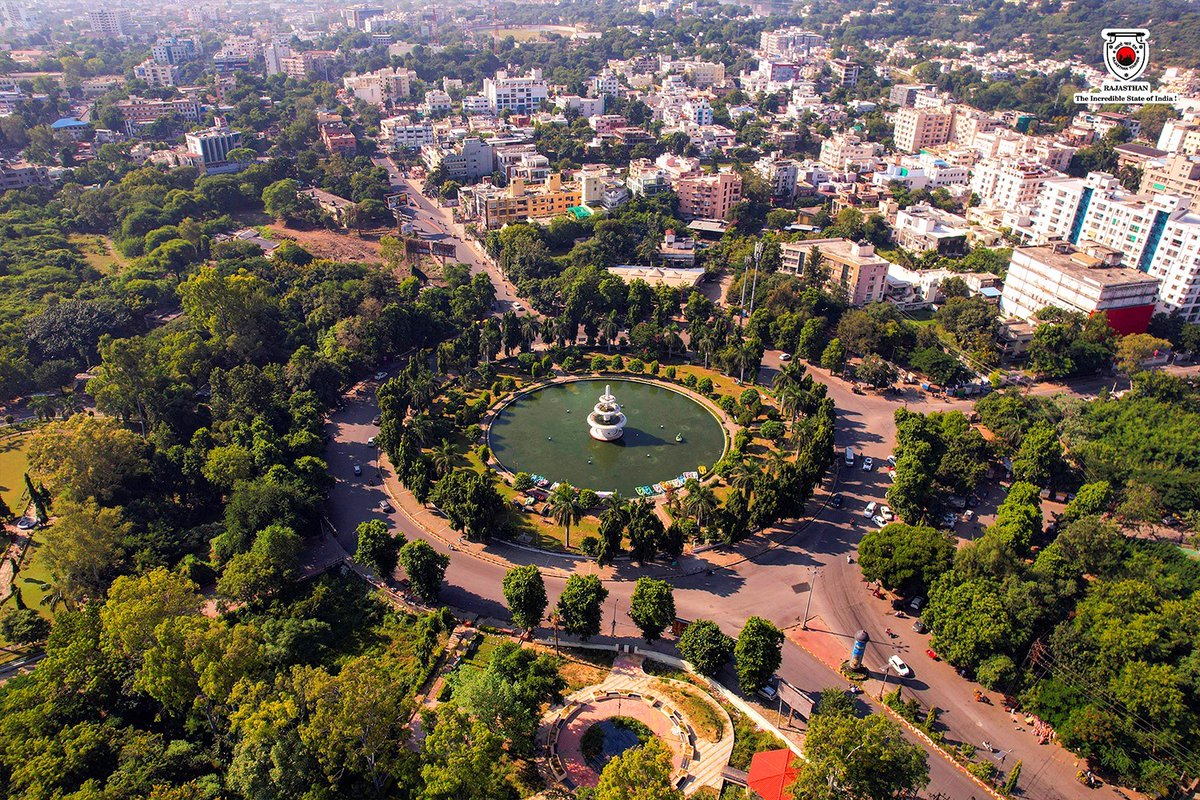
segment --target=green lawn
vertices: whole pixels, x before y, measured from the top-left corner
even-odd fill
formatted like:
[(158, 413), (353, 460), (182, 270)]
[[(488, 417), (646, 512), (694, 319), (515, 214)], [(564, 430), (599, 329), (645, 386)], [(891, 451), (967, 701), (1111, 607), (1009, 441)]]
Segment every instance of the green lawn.
[(114, 274), (124, 267), (126, 262), (123, 256), (116, 251), (110, 238), (104, 236), (81, 234), (70, 234), (68, 240), (79, 249), (87, 263), (95, 270), (103, 275), (109, 275)]
[(29, 433), (20, 433), (0, 438), (0, 496), (14, 513), (20, 514), (23, 510), (21, 501), (25, 494), (23, 475), (27, 470), (28, 462), (27, 454), (30, 438)]
[[(45, 617), (52, 618), (53, 614), (48, 607), (42, 604), (42, 600), (48, 592), (51, 579), (49, 567), (41, 549), (42, 545), (35, 538), (30, 544), (23, 561), (19, 567), (14, 579), (14, 595), (9, 597), (0, 607), (0, 613), (16, 607), (15, 594), (18, 590), (25, 606), (37, 610)], [(7, 646), (8, 642), (0, 635), (0, 646)]]

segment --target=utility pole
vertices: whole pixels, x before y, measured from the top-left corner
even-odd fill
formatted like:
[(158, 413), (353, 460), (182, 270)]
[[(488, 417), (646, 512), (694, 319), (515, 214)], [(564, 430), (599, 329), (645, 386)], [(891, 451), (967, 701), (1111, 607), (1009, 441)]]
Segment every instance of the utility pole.
[(763, 247), (761, 239), (755, 244), (754, 251), (754, 259), (755, 265), (752, 285), (750, 307), (750, 313), (752, 314), (754, 309), (757, 280)]
[(887, 681), (890, 670), (890, 663), (885, 663), (885, 670), (883, 676), (883, 683), (880, 690), (879, 696), (879, 700), (883, 700), (887, 684)]
[(816, 578), (820, 575), (819, 570), (813, 569), (808, 592), (805, 609), (802, 622), (802, 630), (808, 630), (809, 611), (811, 604), (812, 597), (815, 587)]
[(617, 623), (617, 617), (618, 601), (614, 596), (613, 619), (612, 617), (611, 635), (615, 641), (616, 632), (615, 634)]
[[(745, 274), (743, 276), (741, 291), (741, 297), (739, 303), (739, 330), (744, 326), (745, 316), (746, 316), (745, 311), (746, 287)], [(746, 270), (749, 271), (749, 261), (746, 265)]]

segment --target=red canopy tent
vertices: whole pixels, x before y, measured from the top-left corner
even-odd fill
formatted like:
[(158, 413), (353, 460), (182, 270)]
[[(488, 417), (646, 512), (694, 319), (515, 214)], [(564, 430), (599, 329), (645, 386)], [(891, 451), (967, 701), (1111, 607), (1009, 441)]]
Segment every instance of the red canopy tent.
[(785, 789), (793, 783), (797, 775), (797, 770), (790, 766), (795, 756), (791, 750), (787, 748), (756, 753), (753, 757), (748, 774), (747, 785), (765, 800), (785, 800)]

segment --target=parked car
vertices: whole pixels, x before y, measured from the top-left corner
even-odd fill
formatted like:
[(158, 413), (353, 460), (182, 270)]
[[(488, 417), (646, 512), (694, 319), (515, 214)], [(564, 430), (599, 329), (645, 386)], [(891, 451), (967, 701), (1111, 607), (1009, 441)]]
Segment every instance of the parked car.
[(755, 694), (760, 698), (768, 702), (773, 702), (777, 699), (778, 695), (777, 685), (779, 680), (778, 676), (773, 676), (764, 686), (757, 690)]
[(891, 521), (895, 519), (895, 515), (890, 508), (886, 505), (882, 505), (879, 509), (879, 515), (885, 519)]
[(922, 596), (916, 596), (910, 601), (909, 606), (913, 612), (919, 612), (925, 603), (925, 598)]
[(909, 677), (912, 673), (910, 668), (898, 654), (893, 654), (888, 660), (888, 665), (901, 677)]
[(382, 381), (387, 379), (388, 375), (386, 371), (380, 371), (375, 373), (374, 379), (378, 381)]
[(381, 500), (378, 506), (378, 510), (384, 513), (391, 513), (393, 510), (393, 508), (387, 500)]
[(372, 418), (372, 425), (379, 426), (381, 423), (381, 416), (377, 415)]
[(887, 462), (890, 467), (895, 468), (896, 464), (896, 458), (894, 454), (889, 454), (886, 459)]
[(925, 654), (931, 659), (936, 661), (940, 660), (940, 656), (932, 649), (926, 649)]
[(863, 511), (863, 515), (868, 518), (875, 516), (878, 507), (878, 503), (874, 501), (870, 501), (866, 506)]
[(792, 360), (792, 355), (785, 352), (780, 354), (780, 362), (786, 362)]
[(831, 507), (836, 508), (841, 508), (843, 505), (844, 499), (842, 494), (838, 493), (831, 496), (829, 503)]
[(862, 464), (862, 471), (871, 471), (873, 468), (873, 459), (870, 457), (864, 457)]
[(361, 465), (357, 463), (353, 465), (353, 474), (356, 476), (362, 476), (362, 469)]
[(882, 528), (889, 524), (889, 520), (886, 519), (878, 514), (872, 517), (872, 522), (876, 524), (878, 528)]
[(367, 440), (367, 444), (370, 446), (375, 446), (376, 442), (374, 435)]
[(513, 302), (512, 305), (513, 310), (520, 311), (524, 310), (524, 306), (519, 302)]
[(914, 623), (912, 627), (913, 630), (918, 633), (921, 634), (928, 632), (928, 628), (925, 624), (921, 619), (917, 619)]

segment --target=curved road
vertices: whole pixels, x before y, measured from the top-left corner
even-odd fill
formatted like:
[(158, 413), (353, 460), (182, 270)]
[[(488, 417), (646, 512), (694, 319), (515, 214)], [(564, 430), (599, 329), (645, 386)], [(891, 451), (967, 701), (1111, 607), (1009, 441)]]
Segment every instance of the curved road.
[[(846, 500), (842, 509), (825, 508), (785, 544), (731, 568), (671, 577), (679, 616), (687, 619), (710, 618), (734, 636), (749, 615), (762, 615), (789, 632), (779, 674), (807, 693), (847, 684), (834, 670), (795, 642), (823, 636), (842, 640), (832, 646), (848, 653), (850, 640), (860, 628), (872, 636), (864, 662), (877, 680), (890, 654), (899, 652), (915, 673), (904, 681), (904, 697), (915, 696), (924, 706), (937, 705), (949, 738), (994, 745), (996, 764), (1005, 770), (1021, 759), (1024, 763), (1020, 785), (1024, 796), (1041, 800), (1066, 800), (1080, 795), (1074, 756), (1057, 745), (1040, 746), (1029, 730), (1019, 730), (994, 693), (991, 707), (973, 701), (974, 684), (963, 680), (946, 663), (930, 661), (924, 654), (929, 638), (911, 631), (911, 621), (891, 618), (889, 604), (872, 596), (853, 557), (859, 540), (871, 523), (860, 514), (867, 501), (883, 502), (889, 478), (879, 468), (895, 444), (894, 410), (901, 405), (924, 412), (970, 407), (965, 401), (935, 401), (924, 395), (895, 400), (872, 394), (856, 395), (844, 381), (813, 368), (837, 406), (838, 488)], [(444, 529), (433, 535), (398, 510), (387, 519), (405, 537), (427, 539), (435, 548), (452, 556), (442, 594), (443, 602), (486, 616), (508, 619), (500, 584), (509, 561), (550, 567), (545, 580), (551, 603), (555, 602), (574, 560), (495, 544), (480, 552), (451, 551), (447, 544), (456, 535)], [(377, 430), (370, 423), (377, 412), (373, 399), (352, 402), (331, 419), (332, 440), (327, 453), (336, 482), (328, 504), (343, 547), (353, 553), (355, 526), (378, 513), (378, 503), (387, 497), (375, 476), (377, 451), (365, 443)], [(463, 240), (445, 210), (432, 204), (409, 182), (419, 229), (457, 242), (459, 259), (493, 279), (500, 308), (518, 302), (513, 287), (501, 278), (474, 244)], [(621, 640), (645, 646), (627, 614), (633, 579), (646, 572), (625, 564), (600, 573), (610, 592), (603, 630)], [(987, 795), (938, 749), (924, 746), (929, 753), (930, 792), (958, 800)], [(874, 472), (844, 466), (840, 452), (848, 445), (876, 460)], [(799, 633), (813, 571), (817, 574), (810, 610), (811, 627), (825, 633)], [(762, 379), (768, 384), (779, 365), (779, 352), (764, 356)], [(1107, 787), (1088, 795), (1106, 800), (1122, 796)], [(351, 471), (354, 463), (364, 464), (364, 476), (356, 479)], [(868, 693), (878, 694), (878, 680), (867, 682)], [(885, 635), (889, 625), (900, 635), (894, 640)], [(829, 662), (830, 646), (826, 643), (821, 654)], [(596, 571), (588, 561), (579, 570)]]

